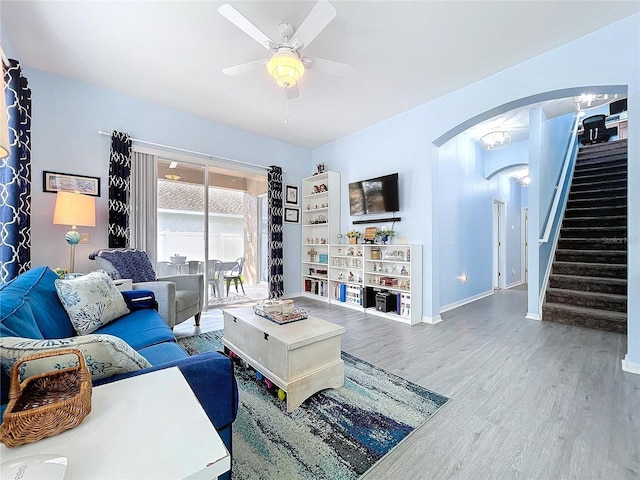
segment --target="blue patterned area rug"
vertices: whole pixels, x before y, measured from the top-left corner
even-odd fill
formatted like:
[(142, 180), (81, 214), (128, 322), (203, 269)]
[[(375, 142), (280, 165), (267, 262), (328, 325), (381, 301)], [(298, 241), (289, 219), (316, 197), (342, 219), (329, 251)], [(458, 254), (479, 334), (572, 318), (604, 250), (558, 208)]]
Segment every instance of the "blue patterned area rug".
[[(341, 388), (324, 390), (314, 395), (291, 413), (286, 412), (285, 402), (278, 400), (274, 389), (269, 390), (264, 382), (258, 381), (254, 370), (239, 365), (235, 370), (240, 393), (239, 415), (233, 425), (233, 478), (237, 480), (272, 479), (355, 479), (364, 473), (415, 429), (425, 423), (448, 399), (343, 352), (342, 357), (345, 363), (345, 384)], [(217, 331), (179, 339), (179, 343), (189, 355), (212, 350), (222, 350), (220, 339), (223, 332)]]

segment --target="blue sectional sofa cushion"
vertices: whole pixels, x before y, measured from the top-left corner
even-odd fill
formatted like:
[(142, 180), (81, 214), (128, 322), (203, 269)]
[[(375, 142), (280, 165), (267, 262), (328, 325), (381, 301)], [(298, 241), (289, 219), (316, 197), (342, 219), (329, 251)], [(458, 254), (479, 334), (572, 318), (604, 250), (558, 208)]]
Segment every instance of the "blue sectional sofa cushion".
[(29, 300), (34, 319), (43, 338), (64, 338), (77, 335), (58, 297), (54, 282), (59, 278), (49, 267), (39, 267), (26, 272), (10, 282), (0, 286), (0, 294), (3, 303), (8, 299), (15, 301), (19, 298)]
[(0, 291), (0, 336), (12, 336), (36, 339), (44, 339), (35, 320), (29, 301), (21, 296), (7, 294)]

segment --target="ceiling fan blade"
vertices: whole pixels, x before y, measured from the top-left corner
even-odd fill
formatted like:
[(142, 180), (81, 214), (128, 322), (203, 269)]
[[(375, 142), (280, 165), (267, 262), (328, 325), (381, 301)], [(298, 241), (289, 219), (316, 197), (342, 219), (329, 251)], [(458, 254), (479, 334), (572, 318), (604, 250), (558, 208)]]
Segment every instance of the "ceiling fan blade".
[(305, 57), (304, 59), (305, 63), (310, 62), (309, 66), (308, 68), (320, 71), (324, 73), (336, 76), (343, 76), (350, 75), (353, 71), (354, 67), (352, 65), (334, 61), (313, 57)]
[(270, 50), (275, 47), (275, 43), (257, 27), (233, 7), (229, 4), (224, 4), (219, 7), (219, 13), (236, 26), (267, 49)]
[(327, 0), (319, 0), (310, 13), (303, 22), (293, 36), (293, 40), (301, 43), (303, 48), (307, 47), (328, 24), (336, 15), (336, 10)]
[(250, 62), (229, 67), (225, 68), (221, 71), (227, 75), (232, 76), (243, 74), (262, 67), (268, 63), (268, 59), (261, 59), (254, 61)]

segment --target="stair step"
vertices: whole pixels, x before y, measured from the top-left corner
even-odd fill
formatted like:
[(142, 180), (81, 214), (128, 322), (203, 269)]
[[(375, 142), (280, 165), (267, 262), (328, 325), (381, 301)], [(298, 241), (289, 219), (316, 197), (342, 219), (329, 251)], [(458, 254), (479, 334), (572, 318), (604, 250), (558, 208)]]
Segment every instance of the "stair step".
[(568, 290), (574, 290), (586, 292), (605, 293), (620, 295), (627, 295), (627, 280), (625, 279), (598, 277), (594, 277), (566, 274), (560, 274), (552, 273), (549, 278), (549, 287), (554, 288)]
[(627, 312), (627, 296), (617, 294), (586, 292), (575, 290), (552, 288), (548, 288), (546, 294), (546, 301), (550, 303), (556, 303), (564, 305), (571, 305), (581, 307), (620, 312)]
[(556, 251), (555, 260), (561, 262), (575, 262), (600, 264), (627, 265), (627, 251), (603, 250), (584, 250), (562, 249), (557, 249)]
[(627, 173), (625, 169), (621, 171), (608, 172), (604, 173), (594, 173), (586, 174), (578, 176), (574, 176), (572, 183), (576, 185), (587, 183), (597, 183), (608, 182), (618, 180), (627, 180)]
[(625, 334), (627, 333), (627, 317), (626, 313), (605, 311), (594, 309), (549, 303), (544, 303), (542, 309), (542, 320), (548, 321), (608, 331)]
[(595, 158), (587, 160), (577, 160), (574, 169), (574, 176), (577, 174), (583, 174), (590, 171), (593, 172), (603, 172), (609, 169), (626, 169), (628, 164), (627, 155), (618, 155), (613, 157), (599, 158)]
[(599, 198), (588, 198), (590, 197), (572, 199), (570, 198), (567, 202), (567, 208), (588, 208), (602, 206), (627, 206), (627, 196), (625, 191), (625, 195), (609, 196), (603, 196)]
[(617, 149), (611, 149), (598, 153), (590, 152), (592, 153), (579, 152), (576, 160), (576, 164), (586, 165), (587, 164), (594, 164), (619, 161), (621, 159), (627, 159), (627, 148), (619, 148)]
[(590, 189), (586, 189), (575, 191), (571, 188), (569, 195), (569, 201), (577, 199), (592, 199), (605, 198), (613, 196), (623, 196), (626, 198), (627, 194), (627, 190), (626, 185), (620, 187), (614, 188)]
[(592, 277), (602, 277), (620, 279), (627, 279), (627, 264), (588, 263), (573, 261), (559, 261), (555, 260), (552, 265), (552, 274), (585, 276)]
[(560, 237), (565, 239), (572, 238), (617, 238), (615, 239), (625, 238), (627, 234), (627, 226), (605, 226), (583, 227), (565, 227), (563, 226), (560, 233)]
[(618, 140), (588, 145), (580, 145), (579, 152), (584, 155), (594, 154), (601, 155), (608, 151), (612, 151), (622, 149), (626, 149), (628, 144), (627, 139), (622, 139)]
[(587, 190), (597, 190), (612, 191), (613, 189), (624, 188), (626, 191), (627, 185), (626, 175), (624, 179), (611, 180), (597, 181), (578, 183), (573, 182), (571, 186), (570, 192), (573, 193), (581, 192)]
[(568, 250), (604, 250), (627, 251), (627, 238), (602, 237), (604, 238), (560, 238), (558, 242), (558, 248)]
[(585, 217), (608, 216), (618, 216), (627, 214), (627, 207), (626, 203), (623, 205), (607, 205), (582, 208), (567, 208), (565, 211), (565, 218)]
[(563, 218), (562, 227), (581, 227), (604, 226), (627, 226), (627, 215), (620, 215), (618, 216), (606, 216), (584, 217)]

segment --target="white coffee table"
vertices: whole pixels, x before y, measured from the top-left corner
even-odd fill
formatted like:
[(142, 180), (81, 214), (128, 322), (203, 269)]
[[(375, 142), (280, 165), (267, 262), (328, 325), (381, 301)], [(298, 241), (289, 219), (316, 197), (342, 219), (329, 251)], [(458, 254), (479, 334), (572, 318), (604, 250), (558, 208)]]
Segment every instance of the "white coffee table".
[(344, 363), (341, 358), (341, 337), (345, 330), (344, 327), (311, 316), (304, 320), (280, 325), (255, 314), (252, 307), (224, 308), (224, 335), (222, 342), (226, 347), (240, 357), (287, 393), (287, 410), (291, 411), (299, 406), (314, 393), (327, 388), (338, 388), (344, 384)]
[(92, 388), (92, 411), (79, 426), (55, 436), (13, 448), (0, 445), (0, 457), (3, 462), (31, 455), (52, 454), (68, 457), (68, 464), (64, 479), (214, 479), (230, 469), (231, 461), (228, 451), (178, 368), (174, 367)]

